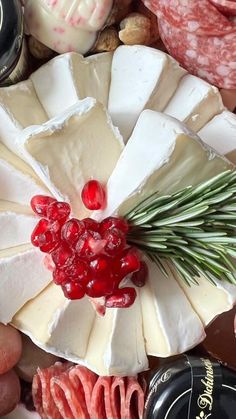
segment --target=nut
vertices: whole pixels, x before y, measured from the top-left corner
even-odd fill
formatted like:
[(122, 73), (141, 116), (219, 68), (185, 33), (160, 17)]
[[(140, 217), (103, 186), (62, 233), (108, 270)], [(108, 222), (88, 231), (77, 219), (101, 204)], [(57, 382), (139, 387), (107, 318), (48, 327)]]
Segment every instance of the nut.
[(120, 42), (117, 31), (114, 27), (106, 27), (100, 34), (94, 48), (93, 47), (93, 52), (111, 52), (113, 51), (119, 46)]
[(151, 41), (151, 23), (150, 19), (142, 14), (138, 13), (130, 13), (126, 18), (121, 21), (120, 26), (121, 30), (119, 32), (119, 37), (122, 42), (127, 45), (133, 45), (137, 44), (144, 45), (149, 45)]

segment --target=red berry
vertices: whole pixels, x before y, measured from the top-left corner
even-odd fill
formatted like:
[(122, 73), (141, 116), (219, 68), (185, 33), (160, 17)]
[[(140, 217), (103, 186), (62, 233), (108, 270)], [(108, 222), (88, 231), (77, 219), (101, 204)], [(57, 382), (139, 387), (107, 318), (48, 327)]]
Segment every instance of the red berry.
[(105, 304), (107, 308), (127, 308), (131, 306), (134, 302), (136, 298), (136, 290), (130, 287), (126, 287), (121, 289), (116, 290), (114, 294), (113, 295), (106, 298), (106, 302)]
[(63, 269), (61, 269), (56, 268), (53, 272), (53, 280), (56, 285), (62, 285), (68, 282), (68, 276)]
[(86, 294), (90, 297), (94, 298), (98, 298), (112, 294), (114, 290), (115, 286), (115, 282), (112, 275), (108, 275), (98, 279), (94, 279), (88, 282), (86, 289)]
[(147, 280), (148, 276), (148, 268), (146, 263), (142, 261), (141, 261), (140, 265), (140, 269), (132, 274), (131, 279), (135, 286), (140, 287), (144, 286)]
[(70, 214), (71, 210), (70, 206), (68, 203), (64, 202), (54, 202), (50, 204), (47, 209), (47, 218), (51, 221), (58, 221), (63, 224), (68, 218)]
[(73, 244), (78, 241), (78, 240), (81, 235), (81, 234), (85, 232), (85, 224), (81, 221), (78, 220), (74, 218), (73, 218), (69, 220), (63, 225), (61, 232), (61, 238), (71, 244)]
[(96, 221), (90, 218), (87, 218), (83, 219), (83, 221), (84, 224), (86, 229), (90, 231), (94, 231), (99, 232), (100, 230), (100, 223), (99, 223)]
[(65, 297), (71, 300), (75, 300), (83, 298), (85, 294), (85, 292), (82, 286), (78, 283), (73, 282), (69, 282), (61, 287), (64, 293)]
[(114, 228), (114, 229), (106, 231), (103, 236), (103, 237), (106, 242), (105, 249), (104, 249), (106, 253), (110, 256), (115, 256), (123, 251), (126, 245), (126, 240), (125, 236), (123, 232), (119, 230)]
[(123, 277), (123, 278), (129, 274), (139, 270), (140, 268), (140, 255), (138, 251), (134, 248), (129, 248), (129, 249), (125, 251), (125, 253), (121, 259), (120, 262), (120, 273)]
[(104, 242), (101, 238), (100, 234), (98, 232), (90, 231), (85, 231), (80, 237), (76, 245), (76, 250), (79, 257), (86, 258), (92, 258), (99, 254), (104, 246)]
[(30, 205), (34, 212), (40, 216), (46, 216), (47, 214), (47, 209), (50, 204), (57, 201), (55, 200), (57, 199), (47, 196), (39, 195), (35, 195), (31, 200)]
[(106, 197), (105, 190), (99, 181), (95, 180), (91, 180), (85, 184), (82, 190), (81, 195), (82, 200), (86, 208), (90, 210), (98, 210), (104, 207), (106, 199)]
[(68, 266), (72, 264), (74, 260), (74, 253), (72, 249), (64, 242), (61, 242), (60, 246), (54, 251), (52, 253), (52, 259), (56, 266), (57, 267), (59, 268)]
[(129, 228), (129, 226), (126, 220), (122, 218), (110, 217), (106, 218), (101, 222), (100, 228), (101, 234), (105, 233), (108, 230), (115, 228), (122, 231), (122, 232), (126, 234), (128, 232)]
[(73, 263), (67, 267), (65, 269), (65, 273), (69, 276), (71, 281), (81, 283), (79, 284), (86, 285), (89, 280), (91, 280), (91, 274), (90, 270), (89, 265), (86, 261), (78, 260), (75, 259)]
[(102, 276), (107, 274), (110, 270), (110, 266), (111, 264), (109, 258), (104, 255), (98, 255), (95, 259), (90, 262), (90, 266), (92, 274), (96, 277)]

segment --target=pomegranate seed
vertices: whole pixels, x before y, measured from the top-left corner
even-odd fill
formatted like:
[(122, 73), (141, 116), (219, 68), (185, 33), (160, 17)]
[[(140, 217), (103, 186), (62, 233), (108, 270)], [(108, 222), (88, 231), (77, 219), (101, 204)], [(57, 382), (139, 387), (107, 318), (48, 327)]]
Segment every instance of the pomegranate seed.
[(74, 259), (74, 253), (67, 244), (68, 243), (62, 242), (61, 242), (60, 246), (54, 251), (52, 253), (52, 259), (56, 266), (56, 267), (60, 267), (59, 268), (68, 266), (73, 263)]
[(126, 234), (128, 232), (129, 228), (129, 226), (125, 219), (121, 218), (112, 217), (108, 217), (101, 222), (100, 228), (101, 234), (105, 233), (108, 230), (115, 228), (121, 231)]
[(106, 241), (105, 252), (110, 256), (114, 256), (118, 254), (123, 251), (126, 245), (126, 240), (125, 236), (123, 232), (119, 230), (114, 228), (114, 229), (106, 231), (103, 236), (104, 240)]
[(70, 214), (71, 210), (70, 206), (68, 203), (64, 202), (54, 202), (50, 204), (47, 209), (47, 218), (51, 221), (58, 221), (63, 224), (68, 218)]
[(94, 231), (99, 232), (100, 228), (100, 223), (99, 223), (96, 221), (90, 218), (87, 218), (83, 219), (83, 221), (84, 224), (86, 229), (90, 231)]
[(106, 277), (105, 276), (102, 278), (98, 279), (94, 279), (88, 282), (86, 289), (86, 294), (90, 297), (94, 298), (98, 298), (112, 294), (114, 290), (115, 286), (115, 282), (111, 274)]
[(105, 190), (99, 181), (95, 180), (91, 180), (85, 184), (82, 190), (81, 195), (82, 200), (86, 208), (90, 210), (98, 210), (102, 208), (104, 208), (106, 197)]
[(135, 286), (136, 285), (138, 287), (143, 287), (145, 284), (147, 280), (148, 276), (148, 268), (146, 263), (142, 261), (141, 261), (140, 265), (140, 269), (132, 274), (131, 279)]
[(71, 300), (75, 300), (83, 298), (85, 294), (85, 292), (82, 286), (78, 283), (73, 282), (69, 282), (61, 287), (64, 293), (65, 297)]
[(71, 281), (77, 282), (86, 285), (89, 280), (91, 280), (91, 274), (89, 266), (87, 262), (79, 260), (75, 260), (71, 265), (65, 268), (65, 273), (70, 277)]
[(85, 232), (85, 225), (83, 222), (76, 219), (72, 218), (63, 225), (61, 232), (62, 239), (66, 241), (71, 244), (73, 244), (78, 241), (78, 240), (81, 235), (81, 234)]
[(30, 204), (33, 211), (40, 216), (46, 216), (47, 214), (47, 209), (50, 204), (57, 201), (55, 200), (57, 199), (47, 196), (39, 195), (35, 195), (31, 200)]
[(104, 255), (98, 255), (95, 259), (90, 262), (90, 266), (92, 274), (96, 277), (103, 276), (101, 275), (106, 275), (110, 270), (110, 266), (111, 264), (109, 258)]
[(124, 287), (126, 288), (119, 289), (111, 296), (107, 297), (106, 302), (105, 304), (107, 308), (127, 308), (131, 306), (134, 302), (136, 298), (136, 291), (134, 288), (128, 287)]
[(91, 231), (87, 231), (81, 235), (76, 245), (76, 250), (79, 257), (86, 258), (91, 258), (96, 256), (96, 254), (100, 253), (102, 247), (104, 247), (104, 242), (101, 238), (100, 234), (97, 232)]
[(41, 219), (37, 224), (33, 231), (31, 236), (31, 240), (32, 244), (36, 247), (40, 247), (41, 243), (42, 238), (44, 238), (44, 234), (48, 231), (49, 225), (49, 221), (45, 219)]
[(140, 268), (140, 255), (138, 251), (134, 248), (129, 248), (125, 253), (123, 257), (121, 258), (120, 263), (119, 271), (123, 278), (129, 274), (139, 270)]
[(54, 269), (53, 274), (53, 280), (56, 285), (62, 285), (68, 282), (68, 276), (65, 272), (64, 270), (60, 269), (56, 268), (58, 269)]

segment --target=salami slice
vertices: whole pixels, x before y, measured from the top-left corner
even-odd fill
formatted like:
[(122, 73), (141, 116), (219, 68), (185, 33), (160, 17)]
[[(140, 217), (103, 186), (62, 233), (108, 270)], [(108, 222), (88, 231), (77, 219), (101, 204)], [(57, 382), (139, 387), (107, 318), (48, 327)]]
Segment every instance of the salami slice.
[(125, 418), (126, 411), (125, 406), (125, 402), (126, 386), (125, 379), (121, 377), (114, 377), (113, 380), (111, 388), (111, 405), (113, 417), (115, 419)]
[(125, 403), (125, 419), (129, 419), (136, 418), (142, 419), (143, 415), (144, 405), (144, 392), (138, 381), (135, 377), (127, 377), (127, 387)]
[(91, 400), (93, 389), (96, 383), (98, 376), (93, 372), (86, 368), (82, 366), (77, 365), (69, 370), (69, 377), (72, 384), (77, 394), (80, 394), (85, 404), (89, 414), (91, 415)]
[(91, 417), (94, 419), (108, 418), (112, 418), (111, 397), (110, 399), (111, 394), (111, 390), (112, 378), (110, 377), (99, 377), (94, 387), (91, 400)]
[[(204, 0), (200, 2), (193, 0), (160, 0), (144, 1), (145, 4), (149, 4), (159, 17), (159, 29), (161, 38), (169, 53), (185, 68), (192, 74), (196, 75), (221, 88), (232, 89), (236, 89), (236, 22), (228, 19), (208, 1)], [(227, 23), (224, 30), (224, 26), (225, 18)], [(229, 22), (232, 30), (229, 29)]]
[(210, 0), (213, 5), (220, 11), (225, 14), (228, 15), (236, 16), (236, 4), (235, 0)]

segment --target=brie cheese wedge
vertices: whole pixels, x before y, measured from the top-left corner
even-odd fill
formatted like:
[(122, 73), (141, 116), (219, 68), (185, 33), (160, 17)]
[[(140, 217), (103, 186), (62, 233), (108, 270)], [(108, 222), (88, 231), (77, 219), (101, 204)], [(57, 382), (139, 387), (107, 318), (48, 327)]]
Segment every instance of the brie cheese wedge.
[(12, 202), (0, 200), (0, 250), (16, 246), (23, 244), (30, 243), (31, 239), (31, 234), (37, 223), (40, 220), (30, 212), (29, 207), (23, 206)]
[(59, 117), (52, 120), (42, 126), (30, 128), (24, 131), (24, 148), (26, 157), (34, 170), (40, 178), (47, 186), (51, 193), (58, 197), (71, 203), (74, 214), (82, 218), (88, 214), (88, 210), (84, 206), (81, 199), (81, 191), (86, 182), (92, 179), (98, 179), (102, 184), (106, 184), (123, 149), (123, 142), (118, 130), (114, 128), (110, 119), (103, 106), (95, 101), (95, 99), (88, 98), (79, 102)]
[(186, 72), (168, 55), (158, 50), (143, 46), (120, 46), (114, 53), (111, 71), (111, 83), (109, 96), (108, 109), (114, 124), (118, 126), (125, 141), (127, 141), (131, 134), (139, 115), (144, 108), (152, 109), (158, 111), (162, 111), (165, 107), (177, 88), (179, 82)]
[(188, 74), (183, 77), (175, 93), (163, 111), (165, 113), (185, 123), (186, 126), (196, 132), (200, 130), (211, 118), (223, 111), (224, 107), (220, 93), (217, 88), (194, 76)]
[(38, 96), (49, 118), (55, 117), (65, 111), (79, 100), (89, 97), (93, 97), (106, 106), (107, 106), (110, 83), (110, 78), (112, 57), (113, 53), (107, 53), (99, 54), (85, 58), (81, 55), (74, 53), (69, 53), (58, 56), (40, 68), (30, 76)]
[(29, 244), (19, 246), (8, 249), (0, 250), (0, 275), (1, 279), (0, 302), (0, 322), (6, 324), (10, 322), (17, 311), (28, 301), (36, 296), (43, 289), (48, 285), (51, 280), (51, 273), (45, 266), (43, 262), (45, 255), (38, 250), (34, 248)]

